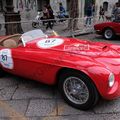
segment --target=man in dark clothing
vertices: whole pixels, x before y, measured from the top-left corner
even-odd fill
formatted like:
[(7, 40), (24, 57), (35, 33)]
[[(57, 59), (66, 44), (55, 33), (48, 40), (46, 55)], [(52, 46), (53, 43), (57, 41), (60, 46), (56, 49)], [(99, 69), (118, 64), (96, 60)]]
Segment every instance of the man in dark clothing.
[(120, 3), (116, 3), (116, 6), (113, 12), (114, 18), (115, 16), (115, 21), (120, 21)]
[(53, 11), (50, 5), (47, 6), (48, 12), (48, 23), (46, 27), (46, 29), (50, 28), (51, 30), (53, 28), (53, 24), (54, 20), (53, 21), (54, 18)]
[(104, 20), (104, 16), (105, 12), (102, 6), (100, 6), (99, 17), (99, 21), (102, 17), (103, 22)]
[(91, 4), (89, 5), (88, 6), (86, 10), (86, 17), (87, 15), (86, 21), (86, 25), (91, 25), (91, 20), (93, 9), (92, 10), (92, 5)]
[(65, 10), (62, 4), (63, 3), (59, 3), (59, 7), (60, 13), (59, 17), (62, 18), (66, 17), (65, 16)]

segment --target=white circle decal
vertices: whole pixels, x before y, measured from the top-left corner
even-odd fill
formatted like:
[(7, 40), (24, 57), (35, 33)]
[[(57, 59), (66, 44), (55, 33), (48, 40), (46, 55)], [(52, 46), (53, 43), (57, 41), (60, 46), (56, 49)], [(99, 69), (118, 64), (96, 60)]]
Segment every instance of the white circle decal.
[(4, 49), (0, 50), (0, 62), (3, 67), (9, 69), (13, 69), (13, 60), (12, 56), (11, 51), (10, 49)]
[(64, 41), (63, 39), (57, 38), (47, 38), (49, 39), (45, 39), (41, 40), (37, 43), (38, 47), (44, 48), (45, 49), (57, 46), (61, 45)]

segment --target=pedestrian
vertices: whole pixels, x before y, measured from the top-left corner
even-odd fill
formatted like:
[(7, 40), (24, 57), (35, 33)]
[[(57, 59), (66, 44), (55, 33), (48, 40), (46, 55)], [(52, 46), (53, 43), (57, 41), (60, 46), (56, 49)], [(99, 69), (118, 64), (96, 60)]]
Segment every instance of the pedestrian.
[(51, 30), (53, 28), (53, 24), (54, 20), (53, 21), (54, 18), (53, 11), (50, 5), (47, 6), (48, 14), (48, 18), (47, 16), (48, 21), (47, 24), (46, 29), (50, 28)]
[(48, 12), (47, 5), (44, 5), (43, 8), (42, 13), (43, 11), (43, 17), (42, 15), (41, 20), (43, 20), (43, 25), (46, 25), (44, 24), (48, 22), (46, 21), (48, 18)]
[(102, 6), (100, 6), (99, 16), (99, 20), (101, 20), (101, 17), (104, 22), (104, 16), (105, 12)]
[(93, 4), (92, 7), (92, 15), (94, 18), (95, 14), (95, 4)]
[(116, 4), (113, 10), (113, 15), (115, 19), (115, 21), (120, 21), (120, 3), (116, 3)]
[(62, 4), (63, 3), (59, 3), (59, 12), (60, 10), (59, 18), (64, 18), (65, 16), (65, 10)]
[(49, 17), (50, 19), (54, 19), (51, 21), (54, 23), (55, 16), (54, 18), (54, 13), (50, 5), (48, 5), (47, 9), (48, 7)]
[(86, 21), (85, 25), (91, 25), (91, 22), (93, 13), (91, 12), (93, 12), (92, 5), (91, 4), (87, 6), (86, 11)]

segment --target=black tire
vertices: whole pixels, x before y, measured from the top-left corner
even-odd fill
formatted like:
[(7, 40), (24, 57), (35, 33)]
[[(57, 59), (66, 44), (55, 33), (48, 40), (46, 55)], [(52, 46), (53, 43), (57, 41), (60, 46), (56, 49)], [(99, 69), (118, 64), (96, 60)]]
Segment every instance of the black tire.
[(103, 37), (107, 40), (111, 40), (115, 38), (115, 34), (113, 30), (110, 28), (106, 28), (103, 32)]
[(37, 28), (38, 27), (38, 23), (34, 22), (33, 21), (32, 26), (33, 28)]
[[(85, 75), (80, 73), (80, 72), (72, 70), (68, 71), (64, 73), (61, 74), (59, 78), (59, 84), (58, 82), (59, 89), (65, 101), (70, 105), (78, 109), (85, 110), (87, 110), (95, 106), (99, 99), (99, 95), (97, 90), (94, 84), (91, 80), (90, 78)], [(67, 89), (65, 88), (65, 84), (66, 84), (70, 77), (76, 78), (73, 80), (77, 79), (75, 80), (81, 80), (78, 82), (82, 83), (81, 85), (83, 86), (78, 85), (76, 86), (78, 87), (73, 86), (75, 87), (74, 89), (71, 87), (73, 90), (70, 91), (72, 96), (71, 98), (69, 97), (70, 95), (67, 95)], [(82, 95), (83, 97), (82, 89), (84, 92), (86, 88), (87, 92), (83, 93), (86, 94), (90, 94), (88, 95), (87, 95), (86, 100), (82, 103), (74, 101), (77, 97), (78, 100), (77, 96), (78, 92), (80, 94), (78, 95), (82, 98)], [(76, 91), (77, 91), (76, 95), (73, 93), (72, 92), (76, 92), (75, 91), (75, 89), (79, 89), (77, 90)], [(72, 83), (72, 81), (70, 86), (69, 85), (69, 90), (71, 89), (70, 88), (71, 84), (73, 87)], [(73, 99), (74, 97), (74, 100), (71, 99)], [(81, 91), (81, 95), (80, 93)], [(80, 98), (79, 100), (80, 102)], [(82, 101), (83, 99), (81, 99)], [(83, 90), (82, 88), (83, 87)]]

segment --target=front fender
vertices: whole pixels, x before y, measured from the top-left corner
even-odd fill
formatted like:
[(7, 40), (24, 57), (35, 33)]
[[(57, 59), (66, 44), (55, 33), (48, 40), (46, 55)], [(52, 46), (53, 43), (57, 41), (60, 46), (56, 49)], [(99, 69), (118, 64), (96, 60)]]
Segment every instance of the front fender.
[(103, 98), (108, 99), (113, 99), (119, 96), (117, 95), (120, 94), (119, 83), (119, 81), (118, 76), (115, 76), (115, 82), (113, 86), (111, 87), (109, 87), (108, 79), (111, 72), (111, 71), (105, 68), (106, 67), (95, 66), (91, 66), (93, 67), (89, 67), (85, 70), (82, 70), (82, 72), (83, 72), (88, 76), (89, 76), (95, 85), (98, 91)]

